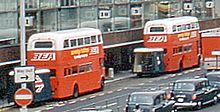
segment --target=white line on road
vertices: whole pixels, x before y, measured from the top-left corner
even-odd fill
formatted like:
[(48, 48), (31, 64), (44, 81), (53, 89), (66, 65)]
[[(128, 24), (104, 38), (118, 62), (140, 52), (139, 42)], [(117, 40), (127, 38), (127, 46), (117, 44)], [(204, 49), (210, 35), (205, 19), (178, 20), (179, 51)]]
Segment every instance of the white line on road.
[(103, 93), (102, 93), (97, 96), (103, 96), (105, 94)]
[(70, 101), (69, 104), (73, 104), (77, 102), (75, 101)]
[(96, 108), (107, 108), (118, 104), (115, 102), (107, 105), (101, 106), (96, 106)]
[(84, 101), (88, 98), (83, 98), (81, 99), (80, 100), (80, 101)]

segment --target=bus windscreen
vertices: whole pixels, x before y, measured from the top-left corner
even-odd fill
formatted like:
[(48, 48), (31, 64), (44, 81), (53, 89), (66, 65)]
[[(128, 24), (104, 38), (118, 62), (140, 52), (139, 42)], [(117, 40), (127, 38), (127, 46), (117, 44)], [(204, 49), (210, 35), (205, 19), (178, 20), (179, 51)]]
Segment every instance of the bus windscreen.
[(34, 47), (37, 48), (52, 48), (53, 46), (52, 42), (36, 42)]

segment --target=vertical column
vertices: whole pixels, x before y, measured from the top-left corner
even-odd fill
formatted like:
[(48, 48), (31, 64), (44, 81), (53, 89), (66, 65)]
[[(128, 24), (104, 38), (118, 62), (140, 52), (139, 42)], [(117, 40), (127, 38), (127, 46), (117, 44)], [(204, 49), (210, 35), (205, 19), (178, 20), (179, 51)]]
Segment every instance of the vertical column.
[(26, 56), (25, 41), (26, 40), (25, 37), (26, 39), (25, 32), (25, 0), (20, 0), (20, 23), (19, 21), (20, 25), (20, 54), (21, 62), (21, 66), (25, 66), (26, 64)]

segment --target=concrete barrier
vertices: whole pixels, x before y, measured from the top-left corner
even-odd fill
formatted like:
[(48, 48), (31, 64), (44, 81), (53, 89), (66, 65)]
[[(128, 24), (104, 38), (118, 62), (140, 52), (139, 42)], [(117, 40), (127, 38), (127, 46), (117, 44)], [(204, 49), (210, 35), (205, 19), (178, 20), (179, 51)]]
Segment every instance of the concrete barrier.
[(108, 77), (112, 79), (114, 78), (114, 68), (109, 68), (108, 71)]

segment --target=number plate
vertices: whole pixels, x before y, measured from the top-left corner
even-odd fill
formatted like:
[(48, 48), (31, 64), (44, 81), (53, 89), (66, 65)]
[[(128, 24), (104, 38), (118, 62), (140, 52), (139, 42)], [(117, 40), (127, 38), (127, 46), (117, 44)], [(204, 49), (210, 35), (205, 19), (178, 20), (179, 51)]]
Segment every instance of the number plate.
[(183, 102), (185, 100), (182, 98), (178, 98), (178, 102)]

